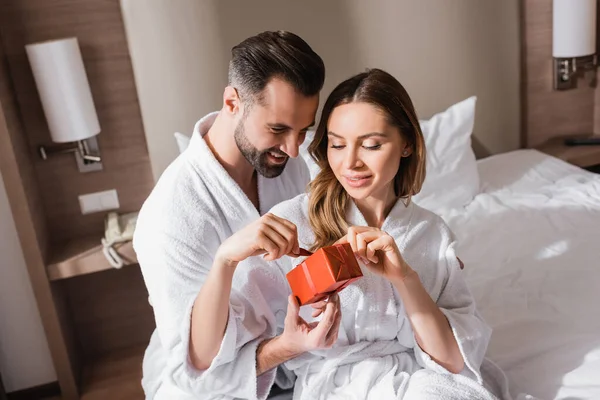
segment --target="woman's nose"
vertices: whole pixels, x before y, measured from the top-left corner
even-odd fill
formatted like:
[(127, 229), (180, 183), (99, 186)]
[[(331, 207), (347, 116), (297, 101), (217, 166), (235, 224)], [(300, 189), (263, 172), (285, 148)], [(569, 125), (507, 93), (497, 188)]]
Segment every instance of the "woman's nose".
[(346, 149), (347, 149), (345, 157), (345, 167), (348, 169), (354, 169), (359, 167), (362, 166), (362, 162), (359, 157), (358, 152), (356, 149), (347, 147)]

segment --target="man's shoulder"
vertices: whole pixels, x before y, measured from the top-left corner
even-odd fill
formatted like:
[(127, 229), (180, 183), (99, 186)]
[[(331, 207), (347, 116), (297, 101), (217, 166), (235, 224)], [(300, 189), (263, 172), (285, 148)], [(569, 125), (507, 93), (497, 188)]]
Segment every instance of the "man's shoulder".
[(296, 224), (308, 218), (308, 193), (302, 193), (292, 198), (284, 201), (283, 201), (271, 208), (269, 212), (275, 215), (293, 222)]
[(202, 214), (208, 221), (216, 215), (216, 201), (203, 181), (202, 176), (198, 174), (185, 157), (180, 156), (170, 164), (161, 176), (150, 194), (144, 203), (140, 212), (139, 220), (151, 219), (155, 221), (177, 217), (179, 223), (184, 223), (187, 216), (198, 218), (200, 209)]

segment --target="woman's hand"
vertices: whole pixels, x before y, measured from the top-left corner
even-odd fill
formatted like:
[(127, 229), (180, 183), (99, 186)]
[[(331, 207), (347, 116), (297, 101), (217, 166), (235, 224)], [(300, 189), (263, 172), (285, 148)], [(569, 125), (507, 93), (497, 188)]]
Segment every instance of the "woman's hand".
[(263, 257), (270, 262), (285, 255), (297, 256), (299, 253), (299, 246), (296, 226), (292, 222), (269, 213), (268, 213), (237, 232), (230, 237), (221, 244), (216, 254), (216, 259), (221, 261), (225, 264), (234, 267), (240, 262), (251, 256), (262, 254), (267, 254)]
[(290, 295), (288, 299), (288, 306), (287, 313), (284, 325), (284, 330), (281, 336), (282, 345), (289, 351), (298, 354), (318, 349), (330, 348), (337, 341), (342, 315), (338, 294), (333, 293), (327, 300), (316, 303), (312, 305), (315, 310), (313, 313), (313, 317), (323, 314), (322, 319), (318, 322), (307, 323), (304, 319), (299, 316), (299, 311), (300, 307), (297, 300), (294, 296)]
[(392, 282), (400, 280), (401, 281), (414, 272), (403, 258), (393, 238), (385, 232), (377, 228), (353, 226), (349, 228), (346, 236), (338, 241), (338, 243), (348, 242), (355, 254), (372, 271), (383, 276)]

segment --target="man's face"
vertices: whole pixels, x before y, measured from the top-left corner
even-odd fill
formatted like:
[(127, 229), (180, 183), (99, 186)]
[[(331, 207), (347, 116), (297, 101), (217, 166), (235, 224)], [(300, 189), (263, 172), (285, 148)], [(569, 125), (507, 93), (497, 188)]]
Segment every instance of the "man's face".
[(272, 79), (266, 86), (262, 94), (262, 101), (255, 100), (249, 110), (242, 110), (243, 116), (235, 129), (234, 135), (237, 146), (248, 162), (264, 177), (271, 178), (279, 176), (283, 171), (289, 157), (298, 157), (299, 147), (304, 141), (306, 132), (314, 123), (319, 100), (318, 95), (307, 97), (299, 93), (288, 83), (279, 79)]

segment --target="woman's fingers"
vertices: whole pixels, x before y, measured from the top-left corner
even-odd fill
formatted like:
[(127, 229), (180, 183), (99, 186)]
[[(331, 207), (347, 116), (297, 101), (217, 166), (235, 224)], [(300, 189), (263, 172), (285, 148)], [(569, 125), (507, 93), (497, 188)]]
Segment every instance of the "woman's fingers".
[(368, 262), (377, 263), (379, 262), (379, 260), (375, 253), (376, 250), (380, 250), (380, 248), (374, 247), (370, 244), (382, 237), (388, 235), (380, 230), (374, 230), (372, 231), (365, 231), (357, 235), (357, 241), (363, 243), (364, 243), (364, 249), (360, 256)]
[(356, 255), (364, 260), (367, 260), (367, 256), (366, 252), (367, 248), (367, 244), (368, 244), (363, 235), (364, 234), (358, 233), (355, 238), (356, 248), (355, 253)]
[(357, 253), (356, 236), (357, 234), (356, 227), (350, 227), (346, 236), (347, 241), (350, 245), (354, 253)]

